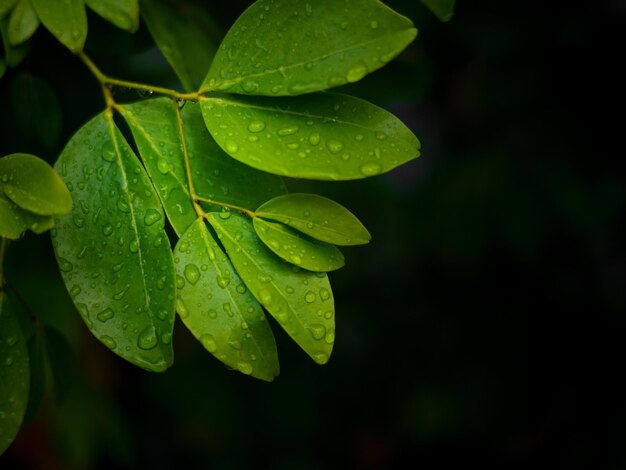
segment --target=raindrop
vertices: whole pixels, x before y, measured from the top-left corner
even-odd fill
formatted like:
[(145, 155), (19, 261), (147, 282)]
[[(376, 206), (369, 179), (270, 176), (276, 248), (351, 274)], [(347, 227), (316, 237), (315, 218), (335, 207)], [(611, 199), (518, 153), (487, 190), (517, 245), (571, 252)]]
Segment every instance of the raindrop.
[(366, 163), (361, 166), (360, 170), (363, 175), (369, 176), (373, 176), (381, 173), (382, 169), (380, 165), (379, 164), (374, 162), (369, 162), (371, 163)]
[(241, 87), (245, 93), (251, 93), (257, 90), (259, 85), (258, 83), (252, 80), (245, 80), (241, 85)]
[(302, 263), (302, 259), (298, 256), (296, 255), (294, 255), (290, 257), (291, 262), (294, 264), (299, 265)]
[(319, 134), (318, 133), (314, 133), (310, 135), (308, 140), (311, 145), (317, 145), (319, 144), (321, 139)]
[(316, 296), (314, 292), (310, 291), (308, 291), (305, 295), (304, 300), (308, 303), (312, 303), (316, 300)]
[(314, 355), (313, 358), (318, 364), (325, 364), (328, 360), (328, 355), (324, 353), (318, 353)]
[(111, 308), (107, 308), (97, 314), (97, 319), (102, 322), (106, 322), (114, 317), (114, 312)]
[(261, 304), (267, 307), (271, 305), (272, 299), (271, 293), (266, 288), (259, 290), (258, 297)]
[(236, 153), (238, 150), (239, 149), (237, 143), (233, 141), (227, 141), (225, 145), (226, 149), (227, 152), (233, 154), (231, 153)]
[(242, 362), (238, 362), (237, 367), (239, 371), (247, 375), (249, 375), (252, 373), (253, 369), (252, 365), (250, 363), (241, 361)]
[(168, 162), (164, 159), (163, 158), (159, 158), (157, 163), (157, 167), (160, 173), (165, 174), (167, 174), (170, 170), (170, 166)]
[(319, 295), (322, 301), (325, 301), (329, 299), (331, 295), (328, 289), (324, 288), (321, 288), (319, 292)]
[(264, 122), (256, 120), (249, 122), (248, 128), (247, 126), (249, 132), (256, 133), (260, 132), (264, 130), (266, 126)]
[(164, 333), (161, 337), (161, 342), (162, 340), (163, 344), (168, 345), (171, 343), (172, 335), (169, 333)]
[(198, 268), (195, 264), (187, 264), (184, 270), (184, 275), (188, 282), (189, 282), (193, 285), (195, 285), (199, 279), (200, 275), (200, 272)]
[(286, 127), (281, 129), (277, 131), (277, 134), (282, 137), (292, 135), (297, 133), (299, 129), (297, 126), (289, 126), (291, 127)]
[(64, 272), (68, 272), (72, 271), (73, 267), (73, 264), (64, 258), (60, 257), (57, 258), (60, 270)]
[(103, 227), (102, 231), (105, 236), (109, 236), (112, 234), (113, 230), (113, 229), (112, 225), (108, 224), (107, 224)]
[(326, 333), (326, 329), (323, 325), (319, 324), (312, 324), (307, 326), (307, 328), (315, 340), (319, 340), (323, 339)]
[(74, 298), (80, 294), (81, 290), (80, 286), (76, 285), (75, 285), (71, 288), (70, 292), (70, 296), (73, 298)]
[(184, 319), (188, 317), (189, 316), (189, 312), (186, 307), (182, 300), (183, 299), (177, 298), (176, 301), (176, 310), (181, 318)]
[(145, 214), (144, 219), (144, 223), (149, 226), (154, 224), (156, 222), (161, 219), (161, 214), (155, 209), (148, 209)]
[(132, 253), (137, 253), (139, 248), (136, 238), (129, 243), (129, 251)]
[(333, 330), (331, 329), (326, 333), (325, 338), (326, 343), (331, 344), (333, 344), (335, 340), (335, 334)]
[(216, 277), (217, 284), (218, 284), (220, 288), (224, 289), (225, 288), (229, 285), (231, 280), (229, 276), (223, 276), (219, 274)]
[(344, 147), (344, 145), (340, 142), (336, 140), (330, 140), (326, 142), (326, 146), (331, 153), (336, 154), (340, 152)]
[(110, 349), (115, 349), (117, 345), (115, 340), (109, 336), (107, 335), (103, 335), (105, 336), (100, 337), (100, 341), (106, 346)]
[(370, 27), (373, 29), (377, 29), (378, 27), (378, 22), (374, 20), (370, 22)]
[(178, 275), (176, 277), (176, 286), (178, 289), (182, 289), (184, 287), (185, 283), (184, 279), (182, 276)]
[(115, 150), (111, 141), (106, 141), (102, 146), (102, 151), (101, 149), (103, 159), (107, 161), (111, 162), (115, 160)]
[(367, 67), (362, 63), (358, 63), (350, 68), (346, 76), (346, 80), (349, 82), (355, 82), (363, 78), (367, 73)]
[(213, 336), (209, 334), (204, 334), (199, 337), (200, 341), (203, 345), (210, 353), (215, 353), (217, 350), (217, 346), (215, 340)]
[(143, 330), (138, 336), (137, 343), (138, 347), (144, 350), (148, 350), (152, 349), (157, 346), (158, 341), (155, 330), (154, 326), (150, 325)]

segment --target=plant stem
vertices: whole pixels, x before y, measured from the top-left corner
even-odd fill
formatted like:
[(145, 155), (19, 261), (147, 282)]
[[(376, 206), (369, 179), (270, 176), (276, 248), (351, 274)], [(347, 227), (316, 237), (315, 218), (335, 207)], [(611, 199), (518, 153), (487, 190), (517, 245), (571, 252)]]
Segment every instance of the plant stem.
[(196, 195), (195, 198), (198, 201), (204, 202), (210, 204), (224, 207), (235, 210), (241, 212), (250, 217), (255, 217), (256, 213), (245, 208), (238, 206), (218, 201), (216, 201)]

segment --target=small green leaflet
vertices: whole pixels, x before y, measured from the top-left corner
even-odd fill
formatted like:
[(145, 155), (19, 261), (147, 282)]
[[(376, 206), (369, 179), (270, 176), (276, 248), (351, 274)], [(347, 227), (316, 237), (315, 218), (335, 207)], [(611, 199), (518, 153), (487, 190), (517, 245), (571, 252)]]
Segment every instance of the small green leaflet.
[[(20, 64), (28, 52), (29, 48), (29, 43), (24, 43), (17, 46), (11, 45), (9, 38), (9, 16), (4, 18), (0, 19), (0, 34), (2, 37), (2, 43), (4, 50), (4, 62), (6, 67), (13, 68)], [(0, 64), (0, 70), (2, 67)]]
[(320, 93), (298, 97), (280, 99), (260, 97), (226, 96), (215, 98), (205, 98), (200, 103), (206, 125), (218, 144), (232, 157), (255, 168), (275, 174), (299, 178), (326, 180), (349, 180), (370, 177), (383, 173), (419, 156), (420, 143), (410, 130), (396, 117), (379, 107), (357, 98), (341, 94)]
[(257, 209), (256, 216), (278, 221), (290, 226), (318, 240), (337, 245), (356, 245), (369, 243), (371, 237), (368, 231), (354, 215), (343, 206), (329, 199), (315, 194), (295, 193), (290, 193), (275, 198), (265, 203)]
[(455, 5), (455, 0), (421, 0), (424, 5), (443, 22), (449, 21), (452, 17), (454, 13)]
[[(159, 195), (169, 219), (178, 236), (182, 235), (197, 218), (189, 192), (180, 135), (173, 100), (166, 98), (157, 98), (120, 106), (120, 112), (129, 125), (143, 161)], [(198, 104), (187, 102), (182, 111), (184, 132), (195, 189), (198, 195), (221, 203), (230, 204), (253, 210), (265, 201), (286, 192), (282, 179), (276, 176), (261, 172), (230, 158), (215, 142), (205, 127)]]
[(10, 18), (8, 32), (9, 40), (12, 45), (18, 45), (29, 39), (34, 34), (40, 23), (39, 19), (32, 5), (31, 0), (19, 0), (19, 1), (15, 8), (12, 12)]
[(169, 6), (165, 0), (141, 0), (141, 14), (155, 42), (180, 79), (185, 90), (190, 91), (197, 90), (206, 74), (217, 47), (208, 35), (206, 29), (207, 25), (199, 23), (199, 19), (193, 16), (193, 11), (188, 11), (182, 6), (175, 8)]
[(178, 243), (174, 252), (177, 275), (177, 285), (178, 289), (177, 310), (186, 326), (211, 354), (235, 370), (271, 382), (279, 372), (278, 358), (273, 334), (260, 305), (247, 289), (227, 257), (213, 238), (202, 219), (198, 219), (185, 233)]
[(402, 51), (416, 37), (417, 31), (410, 20), (398, 14), (377, 0), (321, 0), (308, 2), (288, 0), (259, 0), (244, 12), (234, 24), (221, 44), (203, 84), (203, 89), (227, 91), (231, 93), (273, 96), (296, 95), (318, 91), (356, 81), (383, 66)]
[(207, 213), (207, 219), (215, 230), (239, 275), (253, 295), (278, 322), (294, 341), (319, 364), (325, 364), (330, 356), (335, 338), (334, 323), (334, 302), (328, 278), (325, 273), (315, 273), (301, 269), (278, 258), (259, 240), (249, 218), (237, 213)]
[(63, 44), (71, 50), (75, 54), (82, 51), (87, 35), (87, 18), (85, 9), (84, 0), (31, 0), (34, 8), (39, 18), (45, 27)]
[(138, 0), (85, 0), (86, 5), (99, 15), (121, 29), (125, 30), (132, 33), (138, 29), (139, 25), (139, 9)]
[(27, 404), (29, 385), (29, 363), (27, 347), (18, 323), (11, 308), (5, 293), (0, 290), (0, 455), (9, 447), (20, 427), (23, 419)]
[(307, 237), (280, 223), (270, 222), (257, 217), (253, 219), (254, 229), (261, 240), (276, 254), (283, 259), (304, 269), (317, 272), (326, 272), (338, 269), (344, 266), (344, 257), (336, 247)]
[(139, 366), (152, 371), (163, 371), (172, 363), (173, 357), (171, 341), (174, 317), (175, 292), (173, 259), (164, 227), (164, 217), (160, 203), (140, 163), (115, 125), (109, 112), (105, 111), (88, 122), (76, 133), (64, 149), (55, 166), (72, 192), (74, 206), (71, 214), (58, 219), (56, 228), (53, 232), (53, 246), (66, 286), (85, 322), (95, 336), (118, 355)]
[(57, 173), (46, 162), (39, 158), (29, 154), (15, 153), (0, 159), (0, 188), (9, 199), (25, 210), (41, 215), (59, 215), (68, 213), (72, 206), (72, 200), (69, 191)]
[(0, 237), (11, 239), (18, 239), (26, 230), (30, 230), (37, 234), (43, 233), (53, 227), (54, 223), (54, 219), (50, 216), (43, 216), (34, 214), (19, 207), (0, 192)]

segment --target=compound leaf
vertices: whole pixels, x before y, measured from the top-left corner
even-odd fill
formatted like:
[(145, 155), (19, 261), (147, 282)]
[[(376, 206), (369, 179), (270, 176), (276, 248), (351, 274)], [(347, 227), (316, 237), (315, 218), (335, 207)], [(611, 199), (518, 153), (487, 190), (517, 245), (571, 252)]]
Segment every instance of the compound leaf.
[(443, 22), (449, 21), (452, 17), (454, 13), (455, 5), (455, 0), (421, 0), (424, 5)]
[(207, 350), (224, 363), (238, 371), (270, 382), (279, 372), (279, 367), (275, 342), (273, 334), (261, 307), (243, 283), (229, 260), (210, 233), (203, 219), (199, 219), (192, 224), (179, 241), (174, 252), (176, 265), (178, 294), (177, 305), (178, 312), (185, 325)]
[(105, 111), (88, 122), (74, 135), (63, 151), (55, 166), (69, 186), (74, 202), (72, 213), (57, 220), (57, 227), (53, 232), (53, 246), (64, 281), (87, 326), (100, 341), (123, 358), (143, 368), (154, 371), (162, 371), (172, 364), (173, 357), (171, 339), (173, 326), (175, 293), (173, 260), (164, 226), (164, 218), (160, 203), (140, 163), (115, 125), (109, 112)]
[(87, 18), (85, 9), (84, 0), (66, 0), (62, 1), (54, 0), (31, 0), (34, 8), (39, 18), (43, 24), (57, 39), (74, 53), (82, 51), (87, 35)]
[(282, 224), (267, 221), (257, 217), (253, 219), (254, 229), (261, 240), (276, 254), (285, 260), (304, 269), (317, 272), (325, 272), (339, 269), (345, 264), (343, 255), (335, 246), (309, 238)]
[(320, 0), (313, 2), (294, 2), (290, 0), (259, 0), (240, 16), (222, 42), (203, 84), (203, 88), (241, 94), (273, 96), (296, 95), (318, 91), (359, 80), (369, 73), (382, 67), (405, 48), (415, 37), (417, 32), (410, 20), (398, 14), (377, 0)]
[(27, 347), (20, 328), (5, 293), (0, 290), (0, 455), (8, 448), (21, 426), (27, 405), (29, 385), (29, 361)]
[(318, 240), (337, 245), (355, 245), (368, 243), (371, 237), (368, 231), (354, 215), (343, 206), (327, 198), (315, 194), (291, 193), (279, 196), (268, 201), (256, 210), (256, 215), (263, 218), (275, 220), (290, 226)]
[[(143, 161), (160, 197), (169, 219), (176, 232), (180, 237), (197, 218), (189, 192), (181, 140), (173, 101), (166, 98), (157, 98), (121, 106), (120, 111), (129, 125)], [(204, 124), (198, 104), (187, 102), (182, 111), (184, 133), (195, 189), (199, 196), (221, 203), (229, 204), (253, 210), (265, 201), (286, 192), (282, 178), (258, 171), (231, 158), (217, 145)]]
[(8, 198), (22, 208), (39, 215), (60, 215), (68, 213), (72, 207), (72, 201), (70, 193), (64, 183), (54, 169), (43, 160), (33, 155), (17, 153), (6, 156), (0, 159), (0, 187)]
[(201, 26), (197, 24), (192, 15), (179, 5), (175, 9), (162, 0), (141, 0), (141, 14), (155, 42), (180, 79), (183, 86), (187, 91), (197, 90), (206, 74), (217, 48)]
[(282, 99), (259, 97), (228, 96), (202, 99), (201, 106), (206, 125), (218, 144), (232, 157), (255, 168), (275, 174), (300, 178), (327, 180), (352, 180), (381, 174), (419, 156), (420, 143), (410, 130), (396, 117), (384, 110), (363, 100), (345, 95), (325, 93)]
[(31, 0), (19, 0), (19, 1), (15, 8), (12, 12), (10, 16), (8, 31), (9, 42), (13, 45), (18, 45), (29, 39), (37, 29), (40, 23), (39, 19), (32, 5)]
[(43, 216), (31, 213), (19, 207), (7, 198), (0, 191), (0, 237), (11, 239), (16, 239), (20, 237), (23, 232), (29, 229), (37, 234), (43, 233), (53, 227), (54, 221), (51, 216)]
[(250, 219), (237, 213), (209, 213), (207, 218), (219, 237), (239, 275), (253, 295), (278, 322), (298, 345), (319, 364), (325, 364), (330, 356), (334, 341), (334, 302), (327, 275), (323, 273), (315, 273), (301, 269), (280, 259), (267, 248), (256, 235)]
[(139, 9), (138, 0), (85, 0), (86, 5), (103, 18), (110, 22), (121, 29), (131, 32), (135, 32), (139, 26)]

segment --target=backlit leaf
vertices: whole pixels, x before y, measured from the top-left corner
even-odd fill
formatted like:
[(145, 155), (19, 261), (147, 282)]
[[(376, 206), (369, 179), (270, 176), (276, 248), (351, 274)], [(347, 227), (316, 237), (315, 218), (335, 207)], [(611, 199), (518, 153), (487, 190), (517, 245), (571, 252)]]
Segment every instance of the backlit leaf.
[(0, 192), (0, 237), (11, 239), (16, 239), (20, 237), (23, 232), (29, 229), (35, 233), (40, 234), (53, 227), (54, 221), (51, 216), (43, 216), (31, 213), (19, 207)]
[(43, 24), (57, 39), (74, 53), (82, 51), (87, 35), (87, 21), (84, 0), (31, 0), (34, 8), (39, 18)]
[(314, 194), (290, 193), (275, 198), (267, 202), (257, 209), (256, 215), (263, 218), (275, 220), (290, 226), (316, 239), (337, 245), (355, 245), (368, 243), (371, 237), (368, 231), (354, 215), (343, 206), (327, 198)]
[(141, 14), (155, 42), (180, 79), (183, 86), (187, 91), (197, 90), (206, 74), (217, 47), (202, 26), (196, 23), (191, 12), (184, 9), (184, 5), (170, 6), (163, 0), (141, 0)]
[(301, 269), (280, 259), (267, 248), (256, 235), (250, 219), (238, 213), (211, 213), (206, 216), (217, 233), (239, 275), (254, 296), (279, 323), (296, 343), (319, 364), (325, 364), (329, 359), (334, 341), (334, 301), (327, 275), (323, 273), (315, 273)]
[(31, 3), (31, 0), (19, 0), (19, 1), (15, 8), (10, 15), (9, 27), (8, 31), (9, 39), (12, 45), (17, 45), (29, 39), (34, 34), (40, 23), (39, 19)]
[(171, 340), (174, 316), (174, 271), (172, 255), (164, 228), (164, 217), (160, 203), (140, 163), (115, 125), (110, 114), (106, 112), (87, 122), (72, 138), (63, 151), (55, 166), (70, 188), (74, 202), (72, 213), (57, 220), (57, 228), (53, 232), (53, 246), (63, 278), (76, 306), (88, 327), (99, 340), (120, 356), (139, 366), (152, 371), (164, 371), (173, 361)]
[(423, 4), (429, 8), (441, 21), (445, 22), (449, 21), (452, 17), (454, 13), (455, 4), (455, 0), (421, 0)]
[[(170, 221), (177, 234), (181, 236), (197, 217), (190, 198), (180, 136), (173, 101), (167, 98), (147, 100), (120, 107), (121, 113), (130, 127), (147, 170), (155, 186)], [(198, 104), (187, 102), (182, 111), (185, 137), (195, 189), (199, 196), (221, 203), (230, 204), (252, 210), (264, 202), (286, 192), (281, 178), (256, 170), (229, 157), (215, 142), (204, 124)]]
[(417, 32), (410, 20), (398, 14), (377, 0), (322, 0), (306, 2), (289, 0), (259, 0), (241, 15), (222, 42), (203, 84), (203, 88), (245, 94), (273, 96), (296, 95), (318, 91), (359, 80), (369, 73), (382, 67), (405, 48), (415, 37)]
[(294, 177), (325, 180), (348, 180), (374, 176), (388, 171), (419, 156), (420, 143), (410, 130), (397, 118), (388, 112), (363, 100), (345, 95), (326, 93), (318, 93), (294, 98), (276, 99), (261, 97), (226, 96), (202, 99), (201, 106), (205, 123), (218, 144), (232, 157), (253, 167), (275, 174)]
[(135, 32), (139, 26), (139, 9), (138, 0), (85, 0), (86, 5), (99, 15), (121, 29), (131, 32)]
[(0, 188), (8, 198), (20, 207), (36, 214), (45, 215), (59, 215), (68, 213), (72, 206), (72, 200), (69, 191), (57, 173), (44, 160), (29, 154), (15, 153), (0, 159)]
[(268, 221), (258, 218), (254, 218), (253, 223), (256, 232), (260, 239), (276, 254), (285, 260), (304, 269), (319, 272), (325, 272), (339, 269), (345, 264), (343, 255), (335, 246), (312, 239), (282, 224)]
[(29, 363), (27, 347), (21, 331), (5, 293), (0, 290), (0, 455), (9, 447), (21, 425), (27, 405), (29, 385)]
[(178, 295), (177, 305), (179, 314), (186, 326), (211, 354), (235, 370), (270, 382), (279, 372), (279, 367), (274, 337), (261, 307), (239, 277), (232, 264), (213, 238), (202, 219), (198, 219), (185, 233), (178, 243), (174, 252), (176, 262)]

